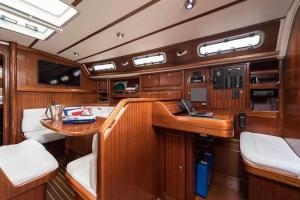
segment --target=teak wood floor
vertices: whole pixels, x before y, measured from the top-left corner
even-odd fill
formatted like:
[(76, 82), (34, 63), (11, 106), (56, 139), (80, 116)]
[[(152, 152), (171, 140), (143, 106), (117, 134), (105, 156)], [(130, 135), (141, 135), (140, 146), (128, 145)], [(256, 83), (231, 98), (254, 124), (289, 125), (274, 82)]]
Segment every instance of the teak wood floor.
[(59, 167), (57, 176), (53, 179), (47, 183), (46, 188), (46, 200), (73, 200), (75, 199), (75, 195), (73, 190), (68, 182), (65, 177), (65, 164), (61, 161), (59, 159)]

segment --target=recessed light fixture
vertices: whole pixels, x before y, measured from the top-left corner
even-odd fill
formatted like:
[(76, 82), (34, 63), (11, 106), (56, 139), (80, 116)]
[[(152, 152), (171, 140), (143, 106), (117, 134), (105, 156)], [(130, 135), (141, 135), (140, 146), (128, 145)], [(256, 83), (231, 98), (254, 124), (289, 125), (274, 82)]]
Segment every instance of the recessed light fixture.
[(117, 38), (121, 39), (124, 38), (125, 34), (122, 32), (117, 32)]
[(79, 52), (74, 52), (74, 56), (79, 57), (80, 53), (79, 55)]
[(194, 7), (195, 3), (196, 0), (187, 0), (185, 3), (185, 8), (188, 10), (190, 10)]

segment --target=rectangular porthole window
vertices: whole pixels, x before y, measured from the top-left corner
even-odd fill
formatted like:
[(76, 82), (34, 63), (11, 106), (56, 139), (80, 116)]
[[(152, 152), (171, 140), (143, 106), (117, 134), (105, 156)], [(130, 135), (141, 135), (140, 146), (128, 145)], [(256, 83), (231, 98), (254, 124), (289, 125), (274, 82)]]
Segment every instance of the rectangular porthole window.
[(162, 64), (166, 63), (166, 54), (162, 52), (158, 53), (152, 54), (140, 56), (139, 57), (135, 57), (131, 60), (133, 60), (133, 64), (137, 67), (147, 66), (151, 65)]
[(104, 71), (115, 70), (116, 68), (116, 66), (114, 62), (110, 62), (106, 63), (101, 63), (95, 64), (92, 66), (93, 68), (96, 72), (100, 71)]
[(63, 25), (74, 16), (79, 12), (76, 9), (71, 6), (60, 0), (0, 0), (0, 7), (6, 10), (9, 8), (26, 14), (33, 17), (43, 21), (57, 27), (61, 27)]
[(256, 32), (249, 33), (235, 36), (224, 39), (209, 42), (200, 44), (197, 49), (198, 49), (198, 55), (201, 57), (229, 53), (238, 51), (242, 51), (256, 48), (260, 47), (263, 43), (264, 39), (264, 33), (260, 31), (256, 31)]

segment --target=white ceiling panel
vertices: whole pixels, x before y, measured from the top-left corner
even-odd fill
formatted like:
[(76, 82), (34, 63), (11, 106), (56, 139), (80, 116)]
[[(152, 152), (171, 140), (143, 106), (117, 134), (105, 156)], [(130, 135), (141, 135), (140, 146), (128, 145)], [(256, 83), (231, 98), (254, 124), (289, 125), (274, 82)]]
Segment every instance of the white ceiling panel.
[(76, 7), (79, 11), (79, 15), (72, 21), (64, 27), (63, 32), (57, 34), (52, 37), (46, 41), (40, 41), (33, 47), (42, 50), (47, 51), (54, 54), (72, 44), (94, 32), (103, 27), (118, 19), (150, 1), (151, 0), (128, 0), (124, 1), (116, 0), (110, 0), (106, 1), (102, 0), (84, 0)]
[(143, 51), (165, 46), (202, 37), (219, 33), (255, 24), (279, 18), (286, 16), (289, 9), (293, 2), (293, 0), (284, 0), (286, 1), (278, 0), (250, 0), (218, 12), (173, 28), (148, 37), (129, 44), (107, 52), (79, 61), (82, 63), (107, 59)]
[(0, 29), (0, 40), (8, 41), (12, 41), (17, 42), (17, 43), (23, 45), (28, 46), (36, 39), (31, 37), (11, 31), (1, 28)]
[[(74, 51), (79, 52), (81, 58), (117, 45), (131, 40), (151, 32), (181, 21), (208, 11), (227, 4), (235, 0), (217, 0), (213, 1), (209, 0), (198, 0), (195, 6), (191, 11), (187, 11), (184, 7), (184, 0), (163, 0), (154, 5), (126, 20), (111, 28), (106, 30), (102, 33), (95, 36), (89, 39), (84, 42), (77, 45), (61, 54), (63, 56), (72, 59), (76, 59), (74, 56)], [(119, 39), (115, 36), (118, 31), (124, 32), (125, 36), (123, 39)]]

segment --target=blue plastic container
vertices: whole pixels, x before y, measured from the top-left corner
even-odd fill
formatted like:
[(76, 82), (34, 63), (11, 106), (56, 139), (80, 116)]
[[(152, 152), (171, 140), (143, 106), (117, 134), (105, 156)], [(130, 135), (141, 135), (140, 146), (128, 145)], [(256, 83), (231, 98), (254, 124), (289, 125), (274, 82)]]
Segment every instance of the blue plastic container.
[(211, 170), (212, 166), (213, 158), (212, 154), (208, 153), (205, 153), (203, 159), (197, 163), (197, 186), (196, 191), (198, 195), (204, 198), (206, 198), (208, 194), (208, 189), (211, 175)]

